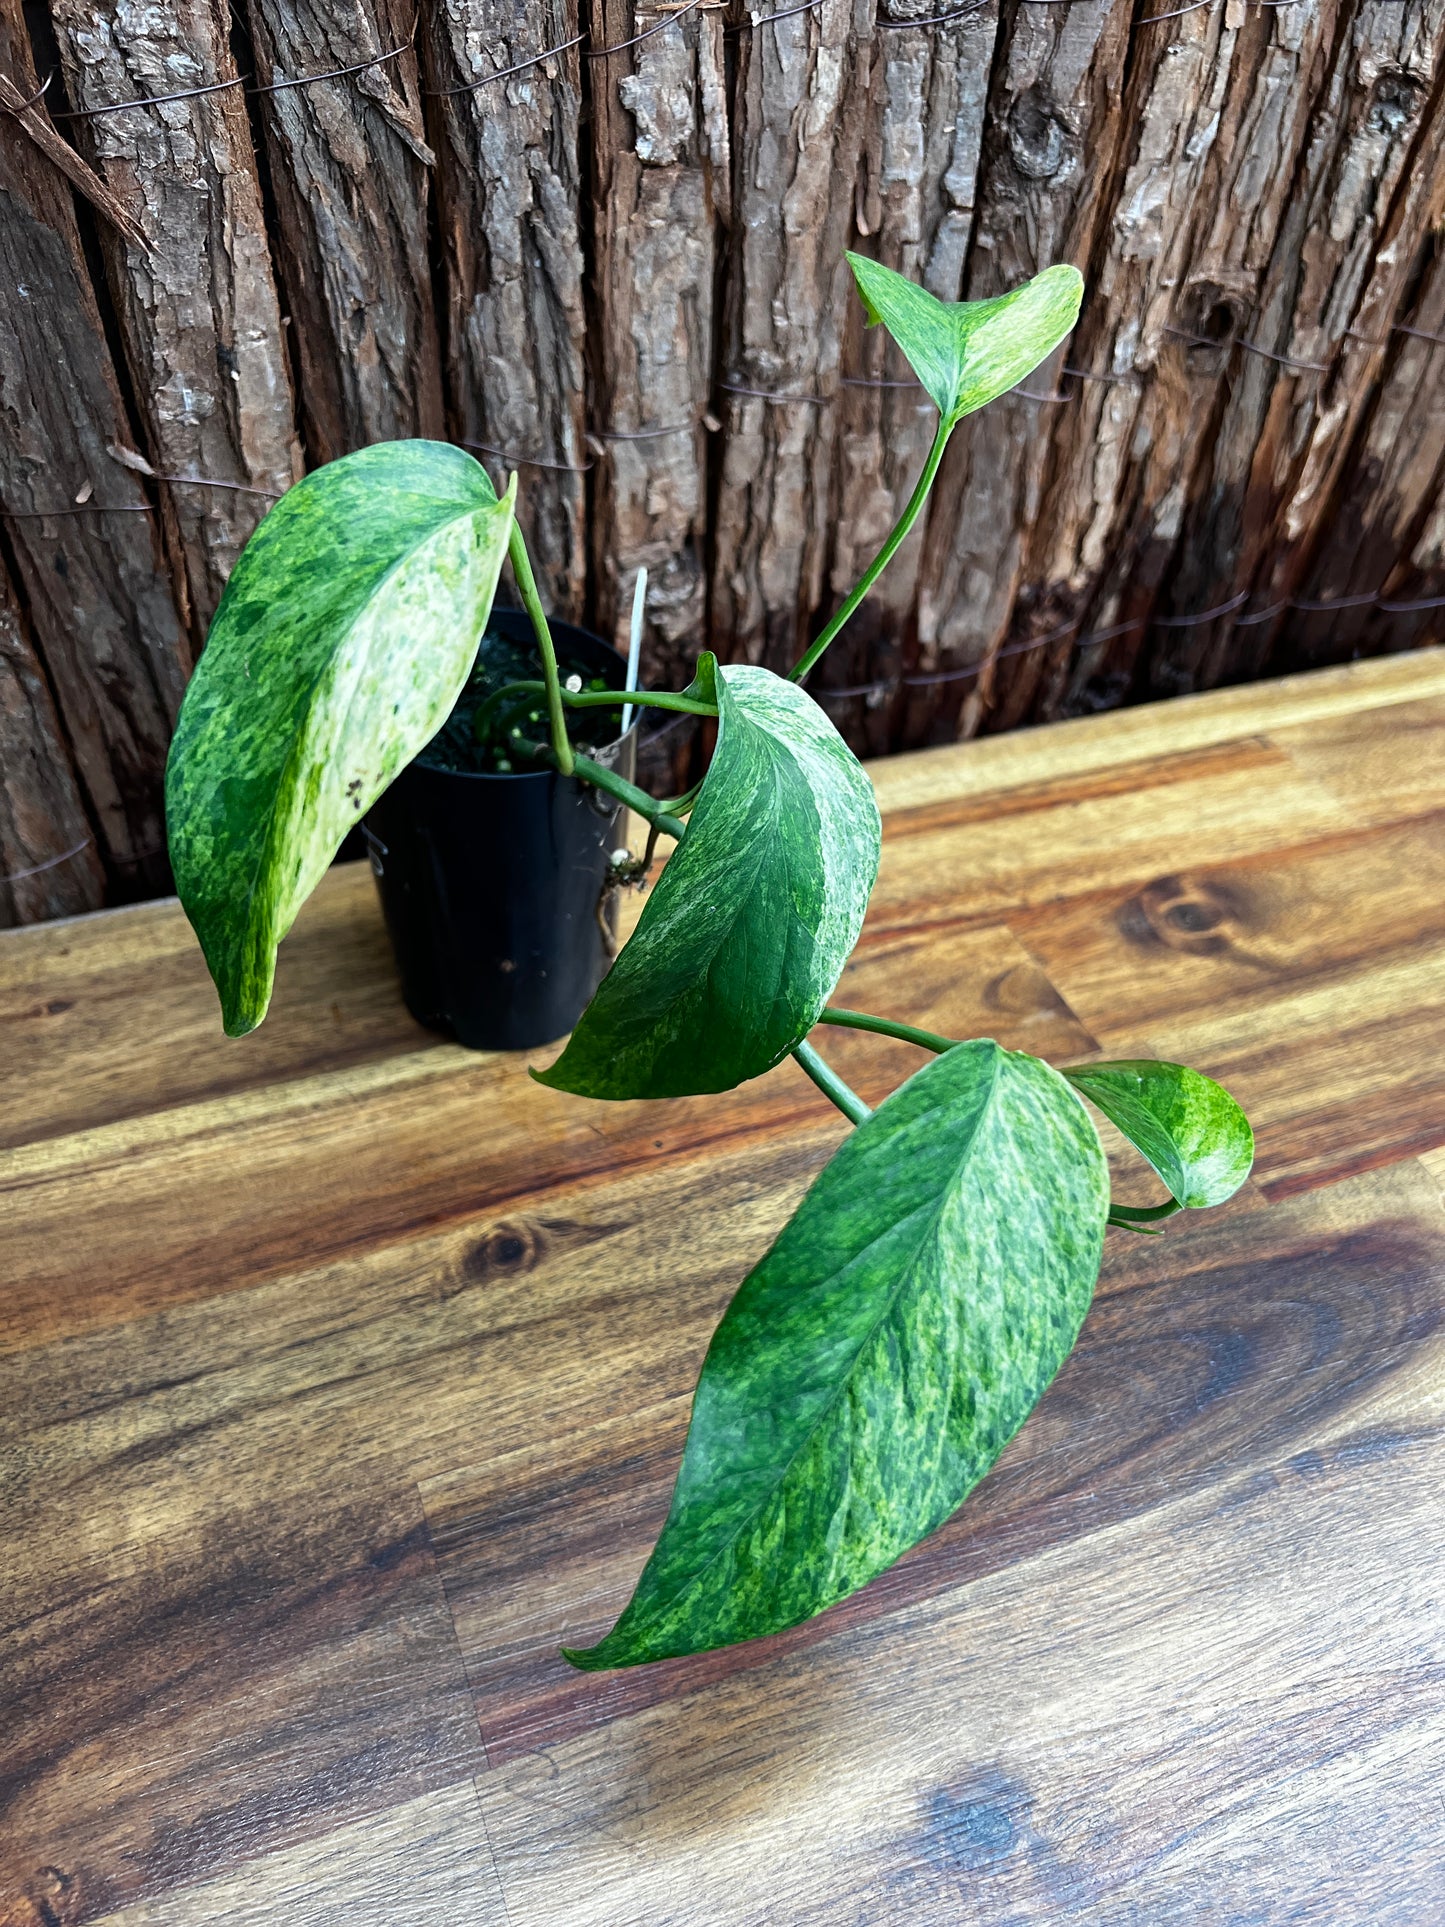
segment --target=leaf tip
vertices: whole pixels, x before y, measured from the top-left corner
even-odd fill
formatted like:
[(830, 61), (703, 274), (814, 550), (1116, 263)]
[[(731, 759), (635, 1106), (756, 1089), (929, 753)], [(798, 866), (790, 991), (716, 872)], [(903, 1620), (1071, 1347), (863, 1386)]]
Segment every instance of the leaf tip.
[(604, 1640), (592, 1648), (578, 1649), (564, 1646), (558, 1649), (565, 1661), (576, 1670), (583, 1672), (593, 1672), (609, 1669), (613, 1662), (604, 1657), (598, 1657), (603, 1654), (608, 1641)]

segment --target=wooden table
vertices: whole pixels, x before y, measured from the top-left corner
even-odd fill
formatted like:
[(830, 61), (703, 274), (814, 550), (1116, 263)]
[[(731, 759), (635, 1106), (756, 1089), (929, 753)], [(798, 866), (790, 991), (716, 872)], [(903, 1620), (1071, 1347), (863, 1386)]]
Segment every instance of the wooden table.
[[(844, 1128), (793, 1065), (725, 1099), (608, 1108), (538, 1088), (517, 1058), (476, 1056), (430, 1038), (403, 1014), (365, 869), (334, 870), (283, 950), (277, 1006), (259, 1034), (229, 1044), (182, 915), (168, 902), (10, 934), (0, 941), (5, 1064), (0, 1366), (4, 1585), (0, 1613), (0, 1918), (9, 1926), (205, 1927), (746, 1923), (1301, 1923), (1369, 1927), (1445, 1921), (1445, 1220), (1445, 652), (1434, 651), (898, 759), (873, 771), (887, 820), (882, 877), (840, 1001), (1073, 1061), (1094, 1053), (1180, 1057), (1224, 1079), (1254, 1116), (1260, 1158), (1244, 1193), (1149, 1240), (1114, 1234), (1080, 1347), (992, 1477), (952, 1523), (859, 1597), (796, 1633), (715, 1656), (599, 1678), (569, 1672), (556, 1647), (590, 1640), (622, 1603), (663, 1512), (701, 1352), (723, 1305)], [(825, 1047), (867, 1096), (918, 1064), (904, 1048), (829, 1032)]]

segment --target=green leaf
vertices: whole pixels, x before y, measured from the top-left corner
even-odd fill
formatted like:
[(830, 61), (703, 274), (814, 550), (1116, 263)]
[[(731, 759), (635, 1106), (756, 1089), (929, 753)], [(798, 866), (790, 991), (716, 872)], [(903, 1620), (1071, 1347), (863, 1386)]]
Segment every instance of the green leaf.
[(465, 683), (489, 613), (512, 522), (514, 487), (500, 503), (483, 469), (462, 450), (432, 441), (403, 441), (370, 447), (330, 463), (293, 487), (259, 525), (233, 571), (185, 697), (167, 765), (166, 802), (170, 852), (179, 894), (220, 992), (226, 1033), (243, 1036), (261, 1022), (269, 1002), (278, 944), (350, 828), (442, 724)]
[(561, 1058), (538, 1078), (554, 1088), (608, 1100), (667, 1097), (727, 1090), (774, 1067), (812, 1029), (858, 938), (880, 855), (880, 823), (870, 781), (821, 709), (798, 686), (758, 666), (718, 664), (705, 653), (691, 691), (720, 711), (716, 749), (684, 835), (670, 858), (634, 932), (580, 1020)]
[(589, 1671), (697, 1652), (795, 1626), (863, 1585), (951, 1515), (1034, 1408), (1073, 1345), (1089, 1304), (1101, 1254), (1108, 1201), (1108, 1170), (1091, 1120), (1060, 1075), (1039, 1060), (979, 1040), (957, 1046), (921, 1069), (846, 1139), (764, 1259), (743, 1283), (716, 1332), (703, 1367), (669, 1516), (627, 1609), (602, 1643), (567, 1657)]
[(1010, 293), (978, 302), (945, 303), (902, 275), (864, 256), (847, 254), (870, 323), (883, 323), (949, 426), (1013, 388), (1061, 342), (1077, 322), (1084, 284), (1078, 269), (1062, 264), (1052, 266)]
[(1253, 1164), (1253, 1132), (1241, 1107), (1218, 1083), (1187, 1067), (1169, 1062), (1141, 1060), (1091, 1064), (1067, 1069), (1063, 1075), (1107, 1116), (1152, 1165), (1180, 1207), (1206, 1207), (1222, 1203), (1242, 1185)]

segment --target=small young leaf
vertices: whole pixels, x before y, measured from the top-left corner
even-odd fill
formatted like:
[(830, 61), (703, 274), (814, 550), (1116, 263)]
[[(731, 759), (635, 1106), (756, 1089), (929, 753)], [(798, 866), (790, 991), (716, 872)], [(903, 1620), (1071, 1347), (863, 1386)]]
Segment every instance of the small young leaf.
[(633, 934), (576, 1027), (562, 1057), (538, 1078), (553, 1088), (606, 1099), (656, 1098), (723, 1091), (772, 1069), (812, 1029), (857, 939), (878, 864), (881, 828), (870, 781), (819, 706), (797, 686), (761, 667), (717, 664), (705, 653), (691, 692), (719, 707), (718, 743), (685, 834), (667, 864)]
[(567, 1656), (585, 1670), (623, 1666), (704, 1650), (777, 1631), (809, 1618), (873, 1578), (956, 1510), (1029, 1414), (1072, 1347), (1089, 1304), (1101, 1254), (1108, 1201), (1108, 1170), (1089, 1115), (1058, 1074), (1040, 1061), (978, 1040), (957, 1046), (921, 1069), (846, 1139), (766, 1256), (740, 1288), (716, 1332), (703, 1367), (669, 1517), (626, 1611), (600, 1645)]
[(1110, 1119), (1151, 1164), (1180, 1206), (1205, 1207), (1222, 1203), (1238, 1189), (1251, 1170), (1254, 1148), (1252, 1130), (1240, 1106), (1219, 1084), (1186, 1066), (1165, 1062), (1144, 1060), (1089, 1064), (1068, 1069), (1063, 1075)]
[(167, 766), (166, 802), (170, 852), (179, 894), (220, 991), (226, 1033), (241, 1036), (261, 1022), (270, 998), (277, 946), (350, 828), (441, 725), (465, 682), (488, 617), (511, 526), (514, 490), (500, 503), (484, 471), (468, 454), (444, 443), (405, 441), (372, 446), (326, 465), (292, 488), (258, 526), (231, 575), (183, 703)]
[(1055, 264), (1010, 293), (982, 301), (948, 303), (878, 262), (849, 252), (848, 258), (870, 322), (884, 324), (949, 426), (1014, 387), (1060, 343), (1077, 322), (1084, 282), (1076, 267)]

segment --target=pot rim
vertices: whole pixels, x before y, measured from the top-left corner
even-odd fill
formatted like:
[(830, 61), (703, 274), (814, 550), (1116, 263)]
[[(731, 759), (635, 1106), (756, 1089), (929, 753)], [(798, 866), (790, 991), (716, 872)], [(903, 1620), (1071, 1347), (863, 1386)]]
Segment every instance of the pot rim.
[[(420, 753), (397, 774), (424, 774), (428, 777), (483, 783), (543, 782), (558, 776), (559, 772), (550, 767), (524, 771), (478, 771), (450, 769), (424, 760)], [(549, 627), (567, 631), (597, 645), (618, 661), (625, 678), (626, 659), (605, 638), (577, 624), (548, 617)], [(628, 730), (608, 743), (594, 746), (583, 752), (605, 766), (610, 766), (608, 761), (639, 730), (642, 718), (640, 709)], [(493, 614), (517, 616), (529, 622), (526, 611), (511, 605), (494, 604)], [(619, 688), (618, 696), (626, 693)]]

